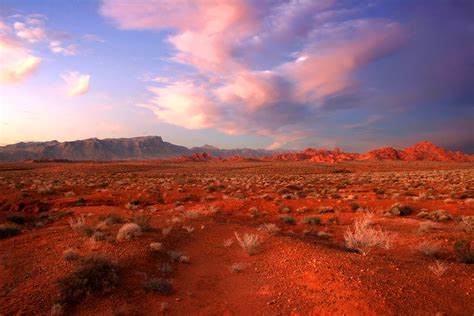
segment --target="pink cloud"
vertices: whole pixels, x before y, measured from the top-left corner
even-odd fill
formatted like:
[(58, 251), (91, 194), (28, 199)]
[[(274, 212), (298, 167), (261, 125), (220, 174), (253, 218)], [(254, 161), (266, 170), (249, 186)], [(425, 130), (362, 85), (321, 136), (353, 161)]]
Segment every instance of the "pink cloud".
[(46, 31), (40, 26), (28, 26), (27, 24), (20, 22), (15, 22), (13, 26), (18, 37), (28, 41), (28, 42), (33, 43), (37, 42), (42, 41), (47, 37)]
[(2, 22), (3, 27), (0, 30), (0, 83), (5, 84), (11, 84), (21, 82), (34, 74), (37, 70), (41, 62), (41, 58), (32, 55), (29, 51), (13, 38), (11, 33), (11, 29)]
[[(308, 130), (315, 130), (315, 121), (323, 115), (318, 110), (328, 97), (342, 93), (357, 84), (353, 74), (365, 66), (397, 49), (403, 40), (403, 33), (400, 26), (389, 21), (371, 19), (336, 22), (330, 21), (351, 14), (352, 10), (339, 10), (333, 7), (335, 1), (291, 1), (270, 3), (239, 0), (189, 0), (136, 2), (117, 0), (103, 0), (100, 12), (122, 29), (159, 31), (170, 30), (174, 32), (166, 39), (176, 50), (173, 61), (194, 67), (197, 71), (196, 77), (159, 79), (160, 87), (148, 87), (152, 97), (140, 105), (152, 111), (159, 121), (191, 129), (214, 128), (229, 134), (240, 134), (251, 133), (271, 137), (274, 141), (270, 148), (281, 147), (309, 134)], [(276, 49), (269, 54), (280, 55), (279, 62), (266, 64), (265, 55), (253, 60), (252, 54), (266, 54), (269, 46)], [(299, 44), (293, 55), (289, 54), (287, 44), (292, 41)], [(289, 62), (288, 56), (298, 56)]]
[(216, 89), (215, 93), (222, 102), (229, 104), (242, 104), (250, 110), (255, 110), (275, 102), (279, 97), (279, 92), (276, 85), (273, 81), (273, 76), (272, 72), (241, 72), (232, 77), (231, 82)]
[[(394, 24), (380, 25), (380, 23), (374, 23), (375, 25), (365, 23), (363, 27), (354, 38), (350, 40), (344, 39), (333, 42), (325, 43), (323, 49), (319, 46), (315, 47), (310, 47), (301, 53), (303, 55), (296, 60), (283, 66), (284, 71), (294, 80), (298, 83), (297, 94), (302, 101), (317, 100), (344, 90), (354, 84), (354, 79), (351, 77), (354, 71), (383, 56), (400, 47), (404, 40), (405, 36), (399, 25)], [(374, 26), (377, 26), (376, 31), (371, 30)]]
[[(235, 44), (255, 31), (257, 23), (251, 7), (244, 0), (224, 0), (218, 1), (206, 0), (188, 1), (184, 0), (172, 1), (163, 1), (133, 2), (117, 0), (105, 0), (101, 8), (101, 13), (105, 16), (111, 18), (120, 28), (127, 29), (155, 30), (172, 29), (176, 30), (178, 34), (168, 37), (169, 42), (173, 44), (178, 52), (173, 60), (183, 63), (188, 64), (200, 69), (220, 72), (234, 70), (240, 67), (240, 63), (232, 57), (232, 50)], [(198, 44), (200, 49), (195, 49)]]

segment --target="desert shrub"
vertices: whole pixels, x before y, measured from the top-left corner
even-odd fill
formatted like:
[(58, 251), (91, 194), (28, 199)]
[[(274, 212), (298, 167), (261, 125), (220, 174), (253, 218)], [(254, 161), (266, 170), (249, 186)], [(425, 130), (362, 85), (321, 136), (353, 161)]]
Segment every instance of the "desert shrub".
[(379, 188), (375, 188), (374, 187), (373, 192), (378, 195), (382, 195), (386, 193), (385, 192), (383, 189)]
[(328, 219), (328, 224), (331, 225), (338, 225), (340, 224), (340, 220), (338, 216), (333, 216)]
[(199, 202), (200, 200), (199, 196), (198, 196), (194, 194), (186, 194), (182, 199), (183, 202)]
[(169, 257), (172, 262), (189, 263), (190, 259), (189, 256), (188, 256), (183, 253), (179, 251), (178, 251), (170, 250), (172, 251), (168, 251), (167, 253)]
[(127, 240), (137, 237), (141, 234), (142, 230), (141, 230), (140, 226), (135, 223), (127, 223), (122, 226), (119, 230), (117, 234), (117, 240), (121, 241), (126, 239)]
[(112, 226), (118, 224), (124, 223), (126, 221), (118, 215), (114, 214), (108, 214), (107, 216), (103, 216), (99, 217), (99, 221), (100, 219), (102, 223), (108, 226)]
[(84, 198), (80, 197), (82, 198), (79, 198), (75, 204), (75, 205), (79, 207), (84, 206), (86, 206), (86, 202)]
[(21, 230), (18, 228), (11, 226), (0, 225), (0, 239), (4, 239), (10, 237), (15, 236), (21, 233)]
[(11, 222), (22, 225), (23, 224), (25, 224), (26, 220), (26, 218), (25, 217), (21, 215), (10, 214), (8, 215), (7, 215), (6, 219)]
[(262, 242), (261, 238), (258, 235), (254, 234), (244, 234), (243, 238), (242, 238), (235, 232), (234, 234), (238, 242), (242, 248), (248, 255), (252, 255), (256, 254), (259, 250)]
[(283, 216), (279, 218), (280, 220), (281, 221), (287, 224), (293, 225), (296, 224), (296, 220), (293, 217), (289, 216)]
[(423, 254), (426, 256), (431, 257), (438, 257), (441, 255), (441, 251), (440, 247), (436, 244), (432, 243), (433, 242), (424, 241), (418, 245), (418, 250)]
[(145, 290), (149, 292), (152, 292), (163, 295), (170, 295), (174, 292), (172, 284), (166, 280), (163, 279), (153, 278), (145, 281), (144, 281), (142, 285)]
[(324, 206), (323, 207), (319, 207), (317, 211), (317, 212), (321, 214), (326, 213), (333, 213), (335, 212), (334, 208), (330, 207)]
[(160, 251), (163, 247), (162, 243), (158, 242), (152, 242), (151, 244), (150, 242), (150, 247), (152, 251), (156, 252)]
[(281, 208), (280, 206), (279, 212), (282, 213), (291, 213), (291, 209), (287, 206), (282, 206)]
[(438, 277), (441, 277), (447, 271), (448, 267), (447, 265), (439, 261), (435, 261), (437, 262), (427, 267)]
[(279, 233), (281, 229), (276, 225), (272, 223), (264, 223), (266, 224), (262, 224), (259, 228), (260, 231), (263, 231), (269, 234), (270, 235), (275, 235)]
[(75, 271), (64, 277), (58, 281), (60, 289), (60, 303), (68, 305), (72, 305), (76, 304), (87, 295), (105, 293), (110, 291), (119, 283), (118, 267), (108, 258), (97, 256), (91, 256), (83, 259)]
[(361, 206), (357, 203), (353, 202), (349, 204), (349, 206), (352, 211), (355, 211), (359, 209), (360, 207)]
[(393, 205), (392, 205), (390, 209), (383, 215), (388, 216), (405, 216), (410, 214), (415, 210), (410, 206), (398, 203), (397, 203)]
[(84, 228), (86, 226), (85, 221), (85, 217), (82, 213), (81, 216), (77, 217), (75, 220), (72, 218), (69, 219), (69, 225), (73, 231), (77, 232), (81, 232)]
[(295, 184), (290, 184), (285, 187), (289, 190), (296, 191), (298, 191), (303, 190), (304, 188), (303, 186)]
[(142, 231), (146, 231), (150, 230), (150, 223), (149, 225), (150, 218), (145, 216), (137, 215), (136, 215), (131, 218), (131, 220), (132, 222), (138, 225), (139, 225), (142, 230)]
[(321, 224), (321, 218), (312, 216), (310, 216), (302, 219), (302, 223), (305, 224), (317, 225)]
[(309, 211), (309, 208), (305, 206), (303, 207), (297, 208), (296, 211), (298, 213), (305, 213)]
[(63, 258), (68, 261), (73, 261), (78, 259), (79, 257), (78, 253), (73, 249), (71, 248), (67, 249), (63, 252)]
[(463, 263), (473, 264), (474, 262), (474, 253), (471, 248), (471, 241), (469, 240), (460, 240), (454, 243), (454, 252), (458, 260)]
[(252, 217), (260, 217), (262, 214), (259, 209), (255, 207), (251, 207), (249, 210), (251, 218)]
[(391, 245), (391, 239), (389, 235), (385, 232), (380, 229), (376, 229), (371, 226), (372, 219), (371, 221), (372, 214), (368, 214), (363, 217), (355, 221), (353, 229), (349, 229), (344, 233), (344, 237), (346, 245), (349, 249), (355, 250), (364, 255), (367, 255), (371, 249), (371, 248), (378, 247), (386, 249), (389, 249)]
[(229, 268), (230, 271), (234, 273), (241, 273), (244, 269), (244, 265), (240, 263), (233, 263)]

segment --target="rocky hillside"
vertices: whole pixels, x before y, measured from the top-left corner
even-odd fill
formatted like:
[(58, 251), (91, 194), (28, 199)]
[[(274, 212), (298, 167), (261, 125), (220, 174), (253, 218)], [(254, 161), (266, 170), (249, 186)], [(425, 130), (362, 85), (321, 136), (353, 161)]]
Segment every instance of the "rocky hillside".
[(163, 141), (160, 136), (148, 136), (144, 137), (107, 139), (100, 140), (96, 138), (66, 142), (51, 141), (47, 142), (33, 142), (21, 143), (0, 147), (0, 161), (38, 160), (51, 159), (84, 160), (123, 160), (176, 159), (176, 161), (208, 161), (215, 160), (238, 161), (306, 161), (334, 163), (340, 161), (380, 161), (384, 160), (403, 161), (441, 161), (474, 162), (474, 155), (470, 155), (460, 152), (452, 152), (437, 146), (429, 142), (421, 142), (405, 149), (399, 150), (389, 147), (376, 149), (363, 154), (355, 153), (347, 153), (337, 148), (333, 150), (308, 148), (300, 152), (284, 150), (273, 151), (261, 149), (220, 149), (210, 145), (188, 148)]
[(13, 161), (31, 159), (58, 159), (81, 160), (117, 160), (140, 159), (154, 159), (169, 158), (193, 153), (188, 148), (176, 145), (163, 141), (161, 137), (155, 136), (143, 137), (108, 139), (101, 140), (96, 138), (67, 142), (52, 141), (48, 142), (21, 143), (0, 147), (0, 160), (5, 161)]

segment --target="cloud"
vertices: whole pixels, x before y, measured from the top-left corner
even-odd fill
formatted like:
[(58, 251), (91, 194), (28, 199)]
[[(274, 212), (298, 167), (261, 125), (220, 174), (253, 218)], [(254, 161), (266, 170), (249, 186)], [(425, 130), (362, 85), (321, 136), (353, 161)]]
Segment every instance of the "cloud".
[[(40, 26), (28, 26), (27, 24), (20, 22), (15, 22), (14, 25), (13, 25), (17, 36), (22, 39), (26, 40), (31, 43), (34, 43), (42, 41), (46, 39), (47, 35), (45, 30)], [(34, 20), (36, 25), (36, 20)], [(30, 22), (31, 24), (31, 19)]]
[(78, 96), (86, 94), (89, 90), (90, 86), (90, 75), (83, 75), (76, 72), (66, 72), (61, 77), (66, 84), (67, 90), (68, 95), (73, 96)]
[(32, 76), (38, 69), (41, 63), (41, 58), (34, 56), (20, 43), (12, 36), (10, 28), (0, 20), (1, 29), (0, 27), (0, 84), (12, 84), (21, 82)]
[(58, 54), (62, 54), (65, 56), (73, 56), (77, 55), (78, 51), (78, 46), (73, 44), (68, 45), (63, 47), (60, 41), (51, 41), (49, 45), (49, 49), (54, 53)]
[[(363, 4), (334, 0), (310, 1), (291, 0), (259, 1), (233, 0), (188, 0), (135, 2), (118, 0), (103, 0), (99, 12), (120, 29), (159, 32), (167, 35), (166, 42), (175, 49), (171, 61), (190, 67), (185, 78), (173, 73), (172, 77), (157, 77), (157, 86), (150, 87), (152, 76), (146, 80), (150, 98), (140, 103), (147, 108), (161, 121), (192, 129), (213, 128), (231, 134), (256, 134), (270, 137), (273, 141), (272, 148), (311, 138), (327, 145), (341, 141), (348, 135), (340, 135), (340, 131), (369, 129), (387, 111), (401, 111), (437, 100), (457, 99), (459, 104), (472, 104), (473, 95), (468, 89), (474, 82), (471, 62), (474, 46), (468, 45), (473, 29), (468, 14), (455, 5), (446, 6), (435, 0), (430, 8), (417, 1), (403, 7), (403, 12), (407, 12), (403, 19), (382, 9), (383, 3), (374, 3), (370, 10)], [(357, 113), (359, 107), (367, 119), (361, 123), (353, 123), (352, 113)]]
[(36, 72), (41, 62), (41, 59), (33, 56), (27, 56), (22, 58), (16, 59), (13, 63), (5, 65), (1, 68), (0, 77), (0, 82), (5, 83), (14, 83), (19, 82), (29, 77)]
[(84, 41), (89, 42), (104, 43), (105, 41), (105, 40), (94, 34), (86, 34), (81, 37), (81, 39)]

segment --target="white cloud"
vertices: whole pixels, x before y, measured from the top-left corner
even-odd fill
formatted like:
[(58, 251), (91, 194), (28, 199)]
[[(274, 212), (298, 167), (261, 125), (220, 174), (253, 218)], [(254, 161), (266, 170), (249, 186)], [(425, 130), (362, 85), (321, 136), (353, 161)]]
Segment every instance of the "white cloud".
[(77, 72), (66, 72), (61, 77), (64, 81), (66, 83), (68, 95), (73, 96), (78, 96), (86, 94), (89, 90), (90, 86), (90, 75), (84, 75)]
[(42, 26), (28, 26), (27, 24), (20, 22), (15, 22), (13, 25), (15, 32), (18, 37), (28, 41), (28, 42), (33, 43), (39, 42), (44, 40), (48, 37), (47, 36), (46, 32)]
[(49, 45), (49, 49), (54, 53), (58, 54), (62, 54), (66, 56), (73, 56), (77, 55), (78, 51), (78, 46), (73, 44), (68, 45), (63, 47), (61, 42), (59, 41), (51, 41)]

